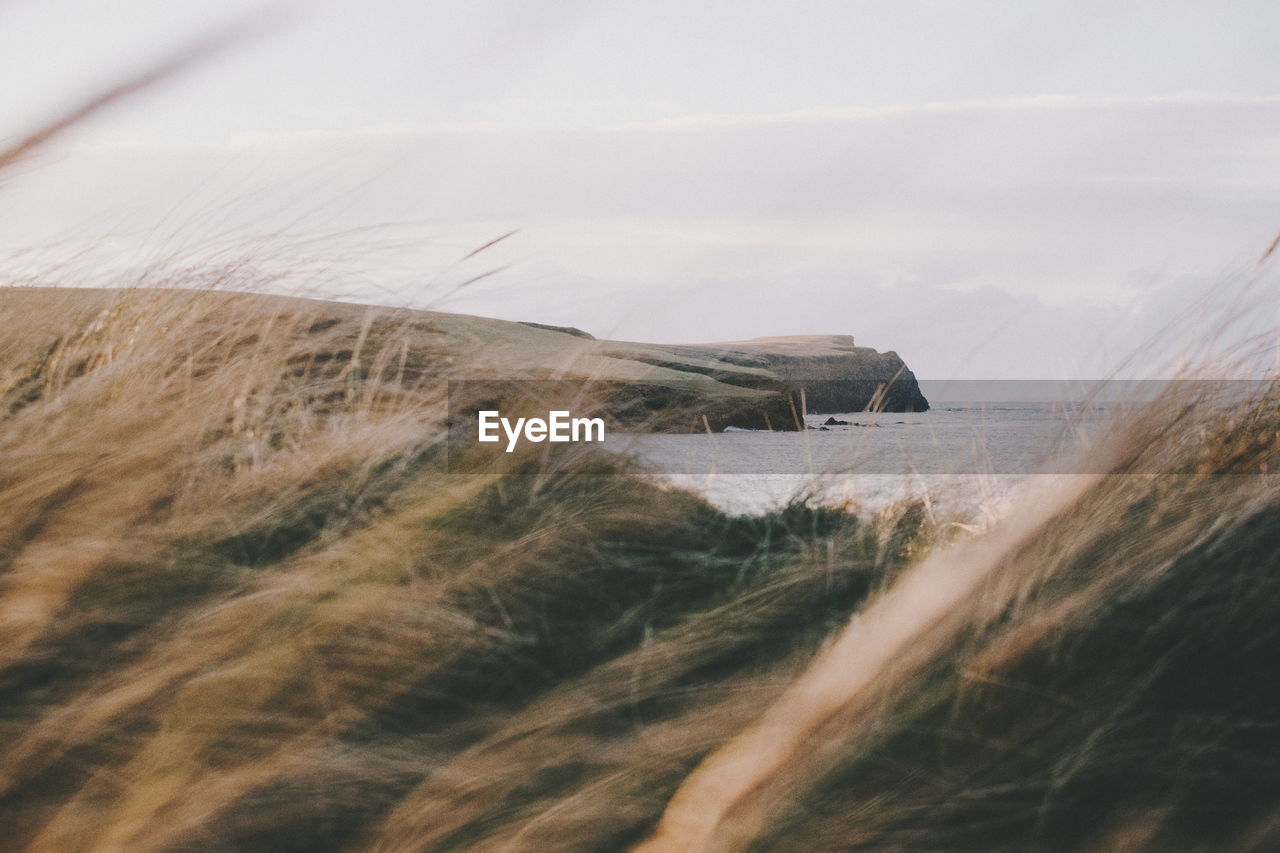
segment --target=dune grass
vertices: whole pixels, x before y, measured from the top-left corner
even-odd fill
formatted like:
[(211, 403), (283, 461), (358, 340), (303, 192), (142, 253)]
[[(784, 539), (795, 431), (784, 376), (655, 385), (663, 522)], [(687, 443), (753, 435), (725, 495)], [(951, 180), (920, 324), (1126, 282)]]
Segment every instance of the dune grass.
[(403, 351), (394, 326), (367, 329), (354, 354), (334, 360), (328, 327), (303, 307), (239, 294), (125, 290), (92, 311), (9, 318), (0, 427), (0, 693), (0, 829), (12, 845), (34, 849), (321, 849), (362, 842), (472, 850), (500, 824), (506, 833), (577, 796), (591, 802), (545, 825), (570, 850), (594, 827), (606, 847), (641, 838), (684, 772), (767, 702), (864, 597), (902, 569), (923, 520), (917, 510), (875, 523), (801, 503), (759, 518), (727, 516), (697, 498), (631, 477), (627, 462), (581, 451), (519, 457), (498, 474), (450, 475), (437, 463), (444, 434), (441, 384), (422, 369), (407, 378), (396, 356)]
[[(619, 850), (647, 841), (648, 849), (1208, 849), (1270, 842), (1280, 773), (1280, 694), (1270, 670), (1280, 648), (1276, 459), (1280, 406), (1269, 387), (1250, 400), (1213, 400), (1211, 384), (1164, 399), (1110, 440), (1111, 473), (1056, 489), (1057, 499), (965, 541), (946, 543), (918, 505), (869, 519), (800, 502), (759, 517), (727, 515), (690, 494), (657, 486), (622, 460), (579, 447), (515, 455), (493, 474), (449, 474), (439, 459), (446, 434), (439, 352), (408, 353), (395, 318), (339, 329), (307, 303), (234, 294), (131, 290), (78, 308), (74, 291), (45, 315), (7, 316), (0, 391), (0, 832), (14, 850)], [(707, 785), (729, 755), (740, 783)]]
[[(53, 293), (39, 310), (0, 303), (0, 844), (6, 849), (44, 851), (575, 851), (1120, 849), (1168, 850), (1280, 849), (1280, 485), (1276, 481), (1280, 404), (1270, 386), (1245, 399), (1174, 391), (1106, 441), (1109, 474), (1063, 482), (973, 538), (948, 542), (915, 504), (869, 519), (800, 502), (761, 517), (729, 516), (688, 493), (657, 487), (622, 460), (578, 449), (515, 455), (492, 474), (448, 474), (442, 461), (448, 352), (409, 334), (412, 319), (392, 313), (335, 323), (309, 303), (218, 292), (253, 287), (252, 265), (233, 262), (169, 283), (216, 289)], [(94, 112), (179, 68), (205, 48), (172, 59), (47, 123), (0, 152), (2, 169)]]

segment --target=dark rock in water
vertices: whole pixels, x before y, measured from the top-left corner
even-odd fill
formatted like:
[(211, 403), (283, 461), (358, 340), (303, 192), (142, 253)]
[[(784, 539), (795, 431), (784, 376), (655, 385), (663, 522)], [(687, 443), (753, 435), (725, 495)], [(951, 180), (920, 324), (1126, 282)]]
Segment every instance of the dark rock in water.
[(830, 431), (829, 427), (823, 426), (819, 426), (815, 428), (818, 431)]
[(825, 426), (846, 426), (850, 425), (850, 422), (837, 419), (833, 417), (829, 417), (824, 423)]

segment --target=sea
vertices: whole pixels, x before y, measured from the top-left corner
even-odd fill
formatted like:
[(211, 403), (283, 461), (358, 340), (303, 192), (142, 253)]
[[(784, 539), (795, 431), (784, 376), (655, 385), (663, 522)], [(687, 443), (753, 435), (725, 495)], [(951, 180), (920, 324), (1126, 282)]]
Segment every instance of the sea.
[(1115, 406), (1054, 401), (941, 402), (922, 413), (880, 413), (856, 412), (805, 416), (807, 430), (788, 432), (737, 430), (700, 434), (610, 435), (608, 446), (637, 458), (657, 481), (693, 490), (730, 513), (758, 513), (778, 508), (797, 498), (873, 513), (898, 502), (921, 499), (934, 511), (955, 519), (989, 518), (1003, 513), (1029, 481), (1041, 476), (1089, 474), (1090, 449), (1114, 419)]

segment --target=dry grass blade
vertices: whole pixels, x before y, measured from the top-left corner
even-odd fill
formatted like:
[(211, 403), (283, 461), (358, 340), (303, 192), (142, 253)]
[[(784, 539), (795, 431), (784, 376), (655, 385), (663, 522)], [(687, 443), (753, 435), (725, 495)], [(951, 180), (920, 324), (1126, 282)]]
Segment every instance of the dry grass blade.
[(238, 22), (194, 42), (155, 63), (143, 71), (116, 84), (52, 118), (0, 152), (0, 170), (10, 167), (78, 124), (112, 106), (183, 72), (194, 65), (207, 60), (251, 36), (259, 34), (268, 26), (279, 21), (278, 7), (270, 15), (263, 13)]

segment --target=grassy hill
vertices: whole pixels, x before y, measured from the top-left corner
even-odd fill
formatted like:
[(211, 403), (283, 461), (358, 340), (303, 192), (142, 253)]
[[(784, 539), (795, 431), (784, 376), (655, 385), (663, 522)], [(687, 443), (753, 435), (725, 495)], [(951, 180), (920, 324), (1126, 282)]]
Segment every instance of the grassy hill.
[[(839, 336), (805, 336), (721, 344), (665, 345), (596, 340), (582, 331), (444, 312), (396, 309), (290, 297), (232, 293), (168, 291), (146, 295), (181, 311), (184, 301), (243, 319), (246, 337), (284, 326), (305, 337), (312, 352), (309, 357), (337, 369), (368, 370), (376, 352), (402, 382), (453, 380), (496, 383), (498, 396), (520, 396), (524, 382), (562, 381), (566, 404), (586, 405), (627, 428), (665, 431), (698, 431), (729, 426), (795, 430), (802, 399), (829, 402), (819, 389), (839, 385), (851, 392), (838, 401), (849, 408), (809, 407), (809, 411), (845, 411), (863, 408), (881, 383), (893, 388), (883, 405), (892, 410), (900, 387), (915, 408), (927, 408), (911, 375), (894, 355), (851, 346), (852, 339)], [(132, 297), (126, 290), (24, 288), (0, 288), (0, 310), (17, 319), (73, 321), (87, 327)], [(807, 383), (813, 390), (808, 398), (801, 397)], [(547, 385), (541, 385), (536, 396), (545, 397)], [(385, 351), (392, 339), (398, 352)]]

